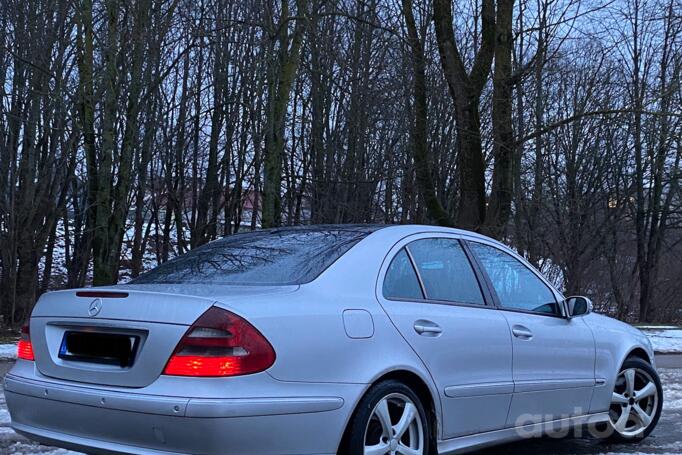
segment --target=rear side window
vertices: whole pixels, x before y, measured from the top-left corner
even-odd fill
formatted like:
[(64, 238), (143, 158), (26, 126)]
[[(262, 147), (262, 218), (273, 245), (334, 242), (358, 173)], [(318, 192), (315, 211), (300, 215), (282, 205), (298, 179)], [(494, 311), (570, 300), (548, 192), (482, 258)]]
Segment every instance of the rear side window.
[(509, 254), (495, 247), (475, 242), (469, 242), (470, 247), (475, 253), (490, 279), (502, 307), (545, 314), (561, 315), (561, 311), (553, 293), (541, 279), (524, 264)]
[(301, 284), (312, 281), (352, 247), (374, 230), (369, 228), (339, 229), (284, 229), (257, 231), (229, 236), (209, 243), (164, 264), (132, 281), (131, 284), (173, 283), (272, 285)]
[(413, 300), (422, 300), (424, 297), (416, 273), (408, 256), (403, 248), (393, 259), (387, 271), (383, 286), (383, 294), (385, 298), (393, 298)]
[(473, 304), (484, 305), (484, 299), (478, 281), (466, 255), (458, 239), (433, 238), (414, 241), (407, 246), (414, 260), (420, 277), (424, 285), (427, 299)]

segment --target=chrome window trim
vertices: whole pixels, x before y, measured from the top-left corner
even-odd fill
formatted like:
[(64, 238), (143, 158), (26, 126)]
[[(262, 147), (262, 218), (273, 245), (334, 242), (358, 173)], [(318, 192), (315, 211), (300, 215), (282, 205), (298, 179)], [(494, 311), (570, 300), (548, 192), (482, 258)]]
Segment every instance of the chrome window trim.
[[(401, 248), (396, 254), (394, 258), (403, 250), (405, 251), (407, 255), (413, 270), (416, 276), (422, 292), (422, 296), (423, 300), (429, 300), (427, 290), (420, 273), (413, 255), (409, 247), (409, 245), (414, 242), (410, 242)], [(393, 261), (393, 258), (389, 264), (389, 268)]]

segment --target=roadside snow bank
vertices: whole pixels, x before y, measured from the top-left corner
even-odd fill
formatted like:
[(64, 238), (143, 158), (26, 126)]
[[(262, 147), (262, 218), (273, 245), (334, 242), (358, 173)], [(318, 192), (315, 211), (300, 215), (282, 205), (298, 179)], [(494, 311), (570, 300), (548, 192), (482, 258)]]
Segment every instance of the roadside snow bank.
[(16, 344), (0, 344), (0, 360), (12, 360), (16, 358), (17, 348)]
[(639, 327), (650, 339), (656, 353), (682, 353), (682, 330), (678, 327)]

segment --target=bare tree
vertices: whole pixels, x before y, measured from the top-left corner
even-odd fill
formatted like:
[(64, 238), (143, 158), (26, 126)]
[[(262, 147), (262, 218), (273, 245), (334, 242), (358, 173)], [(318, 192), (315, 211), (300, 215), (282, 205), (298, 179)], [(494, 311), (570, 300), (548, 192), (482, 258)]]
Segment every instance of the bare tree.
[(466, 68), (465, 62), (457, 44), (453, 28), (452, 0), (434, 0), (434, 21), (444, 75), (447, 81), (455, 107), (459, 152), (458, 173), (460, 187), (456, 221), (458, 226), (468, 229), (477, 230), (484, 224), (486, 210), (485, 171), (481, 135), (480, 100), (485, 86), (488, 81), (495, 52), (495, 41), (496, 33), (494, 0), (481, 0), (481, 41), (477, 49), (470, 69)]
[[(269, 51), (271, 55), (268, 71), (266, 118), (263, 199), (262, 214), (263, 219), (262, 224), (264, 228), (281, 225), (281, 208), (282, 156), (284, 151), (285, 137), (285, 123), (292, 85), (296, 76), (304, 34), (308, 5), (306, 0), (296, 0), (297, 17), (291, 17), (288, 0), (281, 0), (279, 20), (275, 22), (275, 13), (269, 5), (265, 9), (267, 25), (272, 40)], [(290, 22), (293, 22), (293, 31), (290, 31)]]

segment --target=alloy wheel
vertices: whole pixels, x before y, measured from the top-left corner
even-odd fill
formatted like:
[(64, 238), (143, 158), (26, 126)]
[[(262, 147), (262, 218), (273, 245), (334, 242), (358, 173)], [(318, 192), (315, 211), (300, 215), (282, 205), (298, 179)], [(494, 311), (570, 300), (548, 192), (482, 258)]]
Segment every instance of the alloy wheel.
[(364, 455), (424, 455), (425, 440), (424, 427), (419, 411), (411, 399), (400, 393), (392, 393), (381, 399), (374, 408), (368, 421), (364, 437)]
[(659, 394), (656, 384), (649, 373), (639, 368), (629, 368), (622, 371), (617, 378), (609, 414), (612, 427), (623, 437), (634, 438), (643, 434), (655, 419), (658, 408)]

